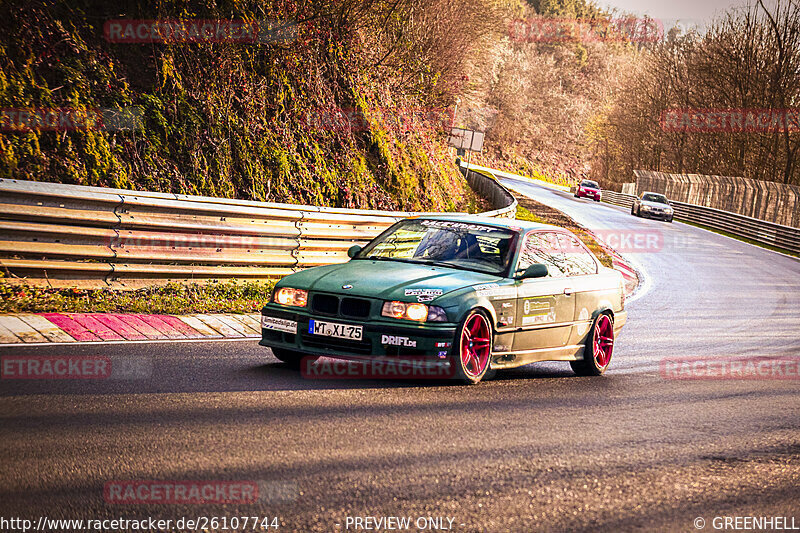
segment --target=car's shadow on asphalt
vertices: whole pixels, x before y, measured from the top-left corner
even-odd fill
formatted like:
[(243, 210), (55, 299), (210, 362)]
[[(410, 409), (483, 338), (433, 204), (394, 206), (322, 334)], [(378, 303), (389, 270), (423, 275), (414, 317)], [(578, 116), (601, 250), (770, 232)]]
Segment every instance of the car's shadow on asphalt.
[(376, 388), (387, 388), (433, 386), (448, 385), (450, 381), (439, 379), (427, 379), (373, 378), (356, 376), (340, 375), (321, 376), (307, 375), (302, 371), (295, 369), (284, 363), (269, 363), (248, 368), (244, 371), (252, 377), (263, 380), (269, 390), (285, 389), (294, 390), (363, 389)]
[[(327, 372), (303, 372), (296, 370), (264, 353), (262, 348), (241, 343), (197, 344), (164, 344), (116, 346), (60, 346), (44, 349), (29, 347), (8, 350), (8, 354), (37, 356), (46, 355), (70, 356), (107, 355), (112, 358), (112, 366), (122, 361), (127, 372), (124, 376), (113, 375), (107, 379), (5, 379), (0, 380), (0, 397), (35, 395), (111, 395), (175, 394), (207, 392), (244, 392), (395, 389), (452, 389), (464, 386), (457, 381), (443, 378), (443, 374), (417, 376), (381, 374), (379, 378), (373, 374), (339, 375), (329, 372), (331, 363), (346, 364), (346, 362), (325, 358), (316, 363), (328, 361)], [(540, 363), (516, 369), (500, 371), (493, 378), (478, 385), (477, 389), (507, 386), (516, 383), (542, 382), (548, 380), (562, 381), (575, 376), (566, 363)], [(464, 387), (467, 391), (474, 387)]]
[[(301, 372), (283, 363), (270, 363), (247, 368), (246, 373), (254, 377), (266, 379), (271, 383), (268, 389), (275, 390), (275, 385), (294, 390), (364, 389), (377, 388), (424, 388), (465, 386), (460, 382), (452, 379), (434, 378), (435, 379), (388, 377), (349, 377), (344, 369), (340, 375), (316, 376), (311, 372)], [(514, 369), (497, 371), (495, 375), (476, 386), (489, 386), (506, 382), (537, 381), (535, 380), (573, 378), (577, 377), (567, 365), (542, 363)], [(357, 369), (358, 365), (351, 367)], [(341, 368), (347, 368), (344, 364)]]
[(578, 377), (571, 369), (568, 364), (560, 363), (534, 363), (519, 368), (507, 370), (498, 371), (496, 375), (491, 381), (510, 381), (529, 380), (552, 379), (577, 378)]

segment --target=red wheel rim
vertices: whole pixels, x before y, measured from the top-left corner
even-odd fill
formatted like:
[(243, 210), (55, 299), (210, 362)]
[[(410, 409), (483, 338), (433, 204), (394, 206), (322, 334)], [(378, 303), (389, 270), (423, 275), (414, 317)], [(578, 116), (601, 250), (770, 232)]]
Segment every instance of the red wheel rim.
[(613, 326), (610, 319), (607, 315), (601, 315), (596, 322), (593, 338), (593, 346), (594, 356), (596, 363), (599, 368), (605, 368), (609, 363), (612, 356), (614, 344), (614, 335)]
[(478, 377), (483, 373), (489, 362), (491, 347), (491, 335), (488, 323), (483, 315), (477, 314), (469, 318), (463, 327), (461, 337), (461, 356), (462, 366), (466, 374), (471, 377)]

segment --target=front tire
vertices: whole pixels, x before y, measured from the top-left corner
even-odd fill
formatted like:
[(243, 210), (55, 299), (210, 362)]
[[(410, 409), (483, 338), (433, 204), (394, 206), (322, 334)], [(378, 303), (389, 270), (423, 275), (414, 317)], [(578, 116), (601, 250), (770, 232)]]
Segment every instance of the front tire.
[(637, 215), (634, 204), (633, 206), (632, 204), (631, 211), (631, 215), (636, 216), (638, 216)]
[(273, 355), (279, 360), (284, 363), (290, 368), (294, 370), (300, 370), (303, 362), (307, 360), (307, 364), (311, 364), (319, 358), (315, 356), (311, 356), (298, 352), (277, 348), (272, 348)]
[(673, 216), (670, 216), (666, 221), (666, 222), (671, 223), (673, 222)]
[(613, 353), (614, 339), (613, 319), (606, 313), (600, 315), (595, 319), (590, 333), (587, 339), (584, 351), (584, 359), (580, 361), (574, 361), (570, 362), (572, 368), (575, 373), (580, 376), (600, 376), (606, 371), (610, 364)]
[(491, 322), (486, 313), (480, 310), (472, 310), (461, 323), (454, 345), (455, 350), (450, 362), (454, 370), (453, 378), (466, 384), (477, 384), (488, 374), (491, 362), (492, 344), (492, 331)]

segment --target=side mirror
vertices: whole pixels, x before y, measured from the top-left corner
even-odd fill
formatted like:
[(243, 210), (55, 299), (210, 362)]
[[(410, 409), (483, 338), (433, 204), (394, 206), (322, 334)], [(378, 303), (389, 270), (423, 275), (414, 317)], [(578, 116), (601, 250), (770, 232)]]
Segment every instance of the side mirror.
[(362, 249), (362, 247), (358, 245), (355, 245), (349, 248), (347, 253), (349, 258), (354, 258)]
[(544, 264), (533, 264), (525, 270), (523, 274), (520, 279), (536, 279), (546, 277), (549, 275), (548, 267)]

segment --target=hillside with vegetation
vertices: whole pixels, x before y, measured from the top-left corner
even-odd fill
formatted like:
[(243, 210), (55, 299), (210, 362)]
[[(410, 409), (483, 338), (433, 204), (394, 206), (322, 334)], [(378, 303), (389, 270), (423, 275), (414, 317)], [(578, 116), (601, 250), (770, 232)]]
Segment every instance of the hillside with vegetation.
[[(96, 0), (16, 0), (0, 5), (0, 30), (4, 36), (0, 49), (0, 109), (95, 109), (139, 107), (144, 110), (144, 126), (134, 131), (3, 131), (0, 135), (0, 177), (332, 206), (416, 210), (474, 210), (477, 200), (456, 168), (445, 141), (453, 118), (445, 119), (451, 93), (446, 89), (460, 73), (438, 52), (451, 48), (468, 55), (480, 43), (466, 44), (450, 32), (429, 36), (427, 30), (435, 25), (472, 24), (480, 12), (470, 13), (469, 2), (385, 2), (363, 1), (295, 2), (291, 1), (243, 2), (134, 1), (119, 3)], [(104, 38), (104, 24), (119, 19), (213, 19), (259, 21), (292, 26), (291, 38), (252, 43), (223, 42), (195, 43), (117, 43)]]
[[(472, 161), (564, 184), (590, 176), (610, 188), (631, 180), (634, 169), (738, 175), (798, 184), (798, 131), (716, 132), (664, 131), (660, 122), (664, 111), (688, 108), (790, 108), (800, 95), (800, 24), (796, 6), (783, 0), (770, 12), (758, 4), (730, 13), (702, 34), (665, 28), (658, 39), (644, 38), (625, 21), (643, 21), (605, 10), (586, 0), (346, 0), (190, 1), (11, 0), (0, 5), (0, 109), (95, 109), (135, 107), (143, 110), (143, 126), (133, 131), (11, 131), (5, 126), (0, 134), (0, 177), (332, 206), (416, 210), (476, 210), (478, 201), (454, 166), (446, 135), (452, 125), (486, 131), (486, 149)], [(139, 43), (109, 42), (103, 26), (120, 19), (265, 21), (294, 27), (293, 37), (265, 42)], [(551, 38), (536, 31), (552, 20), (570, 29), (564, 21), (576, 21), (574, 33)]]
[[(669, 31), (663, 40), (642, 52), (623, 78), (617, 96), (609, 107), (595, 119), (590, 138), (597, 148), (592, 162), (597, 176), (609, 182), (630, 181), (634, 168), (677, 173), (693, 173), (743, 177), (800, 186), (800, 122), (797, 104), (800, 99), (800, 3), (781, 0), (776, 2), (753, 2), (748, 6), (730, 10), (701, 33)], [(686, 110), (699, 110), (701, 122), (686, 123)], [(676, 110), (681, 112), (675, 120), (680, 127), (665, 127)], [(742, 122), (724, 118), (736, 114)]]
[[(531, 0), (514, 15), (518, 23), (471, 62), (471, 87), (463, 95), (458, 119), (464, 126), (487, 130), (487, 150), (476, 161), (568, 186), (585, 177), (597, 180), (605, 187), (620, 190), (620, 184), (634, 180), (634, 169), (735, 176), (800, 185), (800, 122), (796, 105), (800, 98), (800, 3), (788, 0), (769, 3), (753, 1), (739, 8), (732, 8), (704, 28), (672, 27), (670, 23), (605, 11), (584, 0)], [(713, 126), (705, 129), (688, 124), (674, 129), (664, 122), (675, 113), (684, 120), (695, 112)], [(721, 118), (732, 113), (769, 123), (752, 127), (723, 127)], [(555, 21), (562, 32), (549, 40), (543, 28)]]

